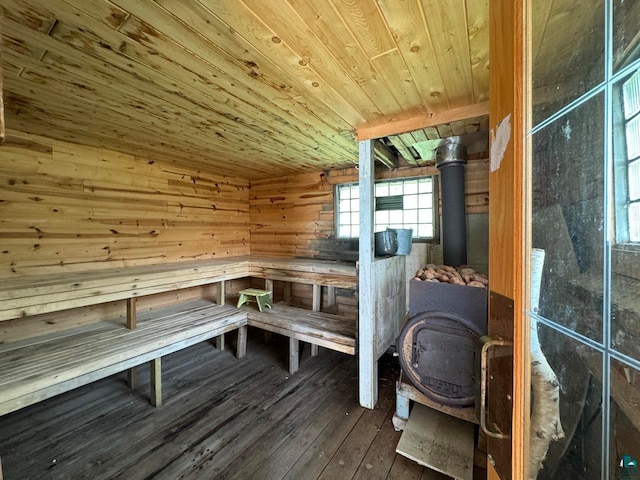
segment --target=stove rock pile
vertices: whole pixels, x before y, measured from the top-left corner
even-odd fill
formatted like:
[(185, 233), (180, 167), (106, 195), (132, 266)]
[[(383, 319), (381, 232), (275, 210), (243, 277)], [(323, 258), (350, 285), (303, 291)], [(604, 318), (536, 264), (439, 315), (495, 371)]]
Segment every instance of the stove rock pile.
[(488, 285), (488, 280), (486, 275), (481, 273), (476, 272), (473, 268), (462, 266), (457, 268), (445, 265), (440, 265), (428, 264), (417, 271), (413, 280), (437, 283), (448, 283), (458, 285), (464, 285), (481, 288), (486, 288)]

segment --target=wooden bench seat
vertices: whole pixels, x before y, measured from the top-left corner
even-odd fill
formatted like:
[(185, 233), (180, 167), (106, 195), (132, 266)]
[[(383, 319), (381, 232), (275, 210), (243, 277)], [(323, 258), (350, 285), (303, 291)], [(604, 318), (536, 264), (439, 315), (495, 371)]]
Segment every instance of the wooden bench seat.
[(197, 300), (139, 314), (137, 328), (132, 330), (115, 321), (105, 321), (52, 334), (0, 345), (0, 415), (7, 413), (66, 391), (150, 361), (155, 361), (152, 370), (152, 403), (161, 404), (160, 357), (233, 330), (239, 329), (238, 357), (242, 357), (246, 350), (246, 335), (247, 313), (231, 306), (219, 305), (203, 300)]
[[(219, 348), (224, 349), (224, 333), (238, 328), (241, 339), (238, 343), (241, 355), (246, 347), (247, 312), (223, 305), (226, 294), (225, 281), (252, 277), (263, 278), (271, 292), (275, 280), (313, 285), (315, 310), (319, 310), (321, 285), (326, 285), (335, 298), (335, 288), (357, 288), (356, 268), (352, 265), (304, 259), (240, 256), (164, 264), (137, 266), (81, 272), (69, 272), (0, 279), (0, 321), (10, 321), (13, 329), (20, 332), (20, 319), (112, 302), (126, 303), (127, 328), (121, 323), (105, 321), (94, 323), (95, 317), (80, 327), (11, 342), (0, 343), (0, 415), (121, 371), (129, 370), (131, 384), (135, 384), (135, 366), (152, 361), (152, 403), (161, 403), (160, 360), (162, 356), (214, 336)], [(334, 322), (337, 317), (301, 310), (298, 314), (278, 319), (274, 316), (264, 323), (263, 329), (288, 335), (297, 352), (297, 340), (312, 342), (316, 351), (318, 345), (349, 353), (355, 352), (355, 326), (340, 330), (345, 326)], [(218, 306), (203, 300), (142, 313), (137, 312), (136, 298), (218, 283)], [(80, 320), (82, 312), (77, 309), (72, 315)], [(53, 321), (51, 331), (61, 328)]]
[(299, 369), (299, 340), (312, 344), (352, 355), (356, 353), (356, 342), (355, 338), (356, 326), (356, 321), (345, 317), (289, 306), (283, 303), (276, 303), (273, 307), (262, 312), (253, 307), (241, 307), (246, 312), (249, 326), (257, 327), (267, 331), (287, 336), (290, 340), (289, 370), (292, 375)]
[(0, 321), (114, 301), (121, 300), (199, 286), (249, 276), (249, 257), (232, 257), (224, 259), (194, 261), (163, 265), (154, 265), (40, 276), (0, 279)]

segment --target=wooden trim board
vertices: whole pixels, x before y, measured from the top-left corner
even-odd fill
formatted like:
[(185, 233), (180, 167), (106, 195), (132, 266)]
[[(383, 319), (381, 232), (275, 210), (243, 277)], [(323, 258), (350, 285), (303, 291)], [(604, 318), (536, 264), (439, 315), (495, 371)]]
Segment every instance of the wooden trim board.
[(436, 112), (414, 116), (402, 119), (396, 119), (384, 124), (368, 126), (362, 126), (356, 130), (356, 137), (358, 141), (362, 141), (410, 132), (415, 130), (438, 126), (443, 124), (472, 118), (489, 114), (489, 101), (460, 107), (441, 112)]

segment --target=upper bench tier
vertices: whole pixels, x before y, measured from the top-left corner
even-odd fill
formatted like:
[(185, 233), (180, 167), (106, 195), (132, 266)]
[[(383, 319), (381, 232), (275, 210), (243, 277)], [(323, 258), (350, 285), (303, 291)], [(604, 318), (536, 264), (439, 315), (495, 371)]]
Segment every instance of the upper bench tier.
[(355, 265), (320, 260), (270, 257), (244, 256), (173, 263), (100, 270), (89, 272), (56, 274), (0, 279), (0, 321), (97, 304), (203, 285), (250, 276), (269, 279), (354, 289), (358, 288)]

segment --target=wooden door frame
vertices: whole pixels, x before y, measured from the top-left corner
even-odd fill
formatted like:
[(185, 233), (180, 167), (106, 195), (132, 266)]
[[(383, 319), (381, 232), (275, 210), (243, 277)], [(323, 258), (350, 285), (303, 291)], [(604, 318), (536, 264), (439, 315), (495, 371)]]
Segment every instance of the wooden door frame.
[[(530, 391), (529, 330), (525, 310), (528, 300), (528, 254), (530, 247), (529, 207), (530, 141), (527, 135), (530, 125), (530, 61), (529, 3), (524, 0), (490, 0), (490, 122), (492, 146), (491, 170), (489, 180), (490, 203), (489, 208), (489, 285), (492, 292), (511, 300), (513, 307), (513, 383), (512, 387), (511, 478), (516, 479), (528, 478), (528, 454)], [(493, 152), (500, 122), (504, 133), (507, 121), (511, 129), (506, 150), (501, 158)], [(489, 479), (501, 478), (489, 461)], [(493, 313), (490, 308), (489, 314), (490, 322)]]

